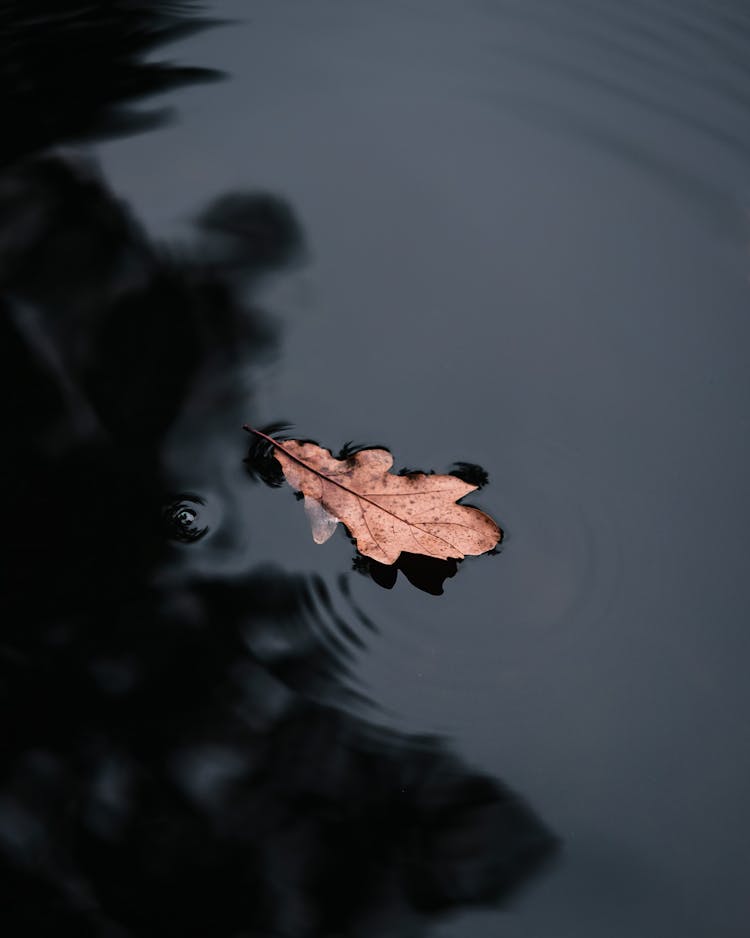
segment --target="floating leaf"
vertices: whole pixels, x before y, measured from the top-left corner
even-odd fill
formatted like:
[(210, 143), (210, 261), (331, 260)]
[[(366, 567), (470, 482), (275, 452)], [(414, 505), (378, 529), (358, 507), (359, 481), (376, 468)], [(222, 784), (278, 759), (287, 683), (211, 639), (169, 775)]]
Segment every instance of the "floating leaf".
[(502, 538), (502, 531), (488, 515), (476, 508), (457, 504), (458, 500), (479, 487), (451, 475), (416, 473), (397, 475), (390, 472), (393, 462), (391, 454), (383, 448), (362, 449), (345, 459), (336, 459), (330, 451), (312, 443), (293, 440), (277, 441), (261, 431), (244, 427), (273, 446), (273, 453), (290, 485), (302, 494), (316, 543), (323, 543), (331, 537), (339, 521), (345, 524), (361, 553), (383, 564), (392, 565), (403, 552), (448, 560), (481, 554), (493, 549)]

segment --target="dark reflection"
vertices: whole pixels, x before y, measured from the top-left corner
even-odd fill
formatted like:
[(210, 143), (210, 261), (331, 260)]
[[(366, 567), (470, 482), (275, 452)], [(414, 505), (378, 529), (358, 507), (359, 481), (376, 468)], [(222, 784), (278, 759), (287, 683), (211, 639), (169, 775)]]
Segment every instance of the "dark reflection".
[(423, 591), (433, 595), (442, 595), (445, 580), (456, 575), (461, 561), (454, 559), (438, 559), (403, 551), (394, 564), (386, 565), (367, 557), (357, 552), (353, 560), (353, 569), (360, 573), (370, 576), (375, 583), (385, 589), (392, 589), (396, 583), (399, 570), (411, 584)]
[[(354, 713), (363, 709), (349, 671), (357, 621), (371, 625), (352, 603), (341, 613), (323, 581), (260, 567), (243, 575), (183, 578), (179, 583), (160, 577), (176, 538), (188, 553), (211, 525), (211, 505), (200, 492), (175, 495), (162, 465), (167, 435), (184, 412), (204, 414), (216, 405), (215, 380), (237, 363), (257, 361), (276, 341), (267, 319), (243, 297), (256, 274), (294, 261), (301, 247), (301, 234), (289, 208), (272, 197), (235, 194), (219, 199), (199, 216), (202, 230), (195, 243), (170, 251), (153, 245), (91, 164), (42, 154), (19, 161), (0, 176), (0, 371), (2, 378), (4, 538), (8, 553), (2, 572), (0, 654), (0, 908), (16, 934), (103, 936), (305, 936), (418, 934), (427, 918), (456, 905), (502, 900), (554, 851), (554, 837), (501, 783), (466, 768), (439, 742), (380, 729)], [(125, 5), (106, 15), (81, 7), (68, 51), (103, 24), (137, 53), (165, 6)], [(110, 127), (123, 95), (107, 70), (87, 58), (98, 85), (96, 108), (67, 89), (52, 102), (75, 107), (59, 119), (65, 133)], [(30, 150), (63, 131), (42, 121), (35, 138), (28, 113), (15, 143)], [(29, 57), (34, 90), (55, 79)], [(196, 449), (206, 445), (200, 419), (195, 419)], [(240, 462), (240, 432), (226, 460)], [(14, 6), (18, 31), (31, 27)], [(121, 33), (120, 16), (130, 16), (131, 31)]]
[(477, 486), (478, 490), (489, 484), (489, 476), (487, 472), (484, 468), (477, 464), (466, 462), (455, 462), (449, 473), (468, 483)]
[(213, 70), (144, 60), (155, 47), (217, 23), (191, 14), (195, 6), (188, 2), (152, 2), (87, 3), (80, 0), (60, 4), (52, 0), (4, 0), (0, 8), (2, 20), (0, 68), (0, 95), (4, 125), (0, 152), (4, 161), (10, 161), (40, 148), (72, 141), (131, 133), (160, 125), (170, 112), (137, 109), (132, 105), (140, 99), (188, 83), (221, 78), (221, 74)]
[(289, 263), (291, 259), (303, 250), (302, 236), (293, 213), (285, 203), (271, 194), (234, 192), (220, 197), (198, 216), (196, 225), (211, 237), (204, 245), (204, 263), (210, 258), (214, 266), (226, 274), (236, 273), (246, 278)]

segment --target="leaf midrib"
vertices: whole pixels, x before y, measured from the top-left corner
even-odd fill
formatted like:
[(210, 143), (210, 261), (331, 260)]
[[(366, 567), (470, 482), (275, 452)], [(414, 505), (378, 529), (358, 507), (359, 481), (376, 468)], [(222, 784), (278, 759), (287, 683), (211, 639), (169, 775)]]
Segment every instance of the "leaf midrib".
[[(284, 453), (288, 458), (325, 481), (335, 485), (350, 494), (367, 502), (382, 511), (390, 515), (400, 522), (413, 528), (422, 523), (441, 523), (439, 522), (419, 522), (415, 525), (364, 495), (327, 476), (323, 472), (312, 467), (303, 460), (290, 452), (280, 443), (264, 433), (245, 424), (243, 429), (260, 437)], [(453, 549), (457, 549), (451, 542), (431, 532), (423, 531), (425, 533), (440, 540)], [(398, 493), (405, 495), (410, 493)]]

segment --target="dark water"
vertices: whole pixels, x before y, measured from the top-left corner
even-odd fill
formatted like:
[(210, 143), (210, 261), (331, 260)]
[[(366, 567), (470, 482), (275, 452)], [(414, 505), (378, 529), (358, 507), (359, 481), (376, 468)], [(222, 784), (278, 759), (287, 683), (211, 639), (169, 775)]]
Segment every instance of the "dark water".
[[(37, 169), (3, 185), (15, 197), (9, 269), (32, 262), (8, 295), (38, 358), (64, 379), (62, 395), (83, 439), (98, 421), (109, 444), (83, 447), (56, 416), (23, 466), (38, 508), (13, 514), (24, 531), (11, 585), (29, 600), (4, 649), (13, 670), (6, 702), (18, 711), (0, 831), (22, 854), (14, 870), (29, 901), (96, 921), (85, 934), (386, 935), (485, 936), (745, 936), (750, 921), (747, 690), (750, 271), (750, 16), (743, 3), (290, 2), (215, 3), (208, 13), (232, 21), (169, 46), (155, 57), (226, 71), (226, 80), (169, 92), (179, 120), (150, 132), (89, 145), (106, 183), (145, 230), (123, 234), (122, 208)], [(335, 450), (348, 440), (389, 445), (398, 465), (446, 471), (456, 459), (484, 465), (491, 483), (475, 498), (507, 531), (501, 554), (467, 561), (436, 598), (399, 579), (390, 591), (351, 571), (352, 545), (341, 535), (318, 547), (292, 494), (249, 481), (241, 423), (284, 421)], [(85, 229), (83, 254), (62, 233), (39, 262), (20, 207), (66, 205), (60, 230)], [(165, 504), (206, 534), (193, 542), (144, 537), (152, 506)], [(218, 203), (199, 238), (192, 221), (224, 192), (267, 192), (279, 198)], [(19, 425), (38, 424), (48, 398), (30, 378)], [(73, 567), (46, 595), (43, 581), (76, 530)], [(26, 619), (47, 635), (42, 667), (27, 638)], [(58, 697), (41, 709), (24, 697), (50, 680)], [(79, 671), (101, 691), (71, 707)], [(216, 895), (216, 922), (195, 896), (209, 882)], [(264, 901), (242, 905), (249, 875)], [(98, 311), (118, 307), (111, 328), (96, 326)], [(238, 247), (231, 242), (237, 219), (251, 220)], [(56, 699), (68, 701), (52, 730), (47, 723)], [(50, 490), (50, 466), (63, 464), (62, 483)], [(83, 839), (73, 865), (57, 857)], [(102, 613), (95, 633), (80, 622)]]

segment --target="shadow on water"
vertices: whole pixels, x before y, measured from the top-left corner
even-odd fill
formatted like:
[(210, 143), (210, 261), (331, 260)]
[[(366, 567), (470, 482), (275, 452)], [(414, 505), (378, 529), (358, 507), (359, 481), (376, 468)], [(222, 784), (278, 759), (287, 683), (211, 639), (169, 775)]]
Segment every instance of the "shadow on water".
[(188, 14), (194, 4), (178, 0), (159, 3), (149, 0), (95, 5), (76, 0), (62, 5), (50, 0), (5, 0), (0, 7), (2, 18), (2, 59), (0, 63), (4, 125), (2, 152), (4, 161), (24, 157), (29, 151), (63, 143), (123, 135), (152, 128), (171, 118), (170, 110), (144, 110), (133, 107), (136, 101), (187, 83), (220, 79), (221, 73), (208, 69), (148, 61), (144, 57), (156, 47), (218, 23)]
[[(441, 741), (385, 731), (352, 714), (344, 653), (320, 637), (319, 611), (331, 605), (324, 582), (259, 564), (241, 576), (160, 577), (175, 540), (187, 550), (206, 533), (202, 492), (175, 492), (162, 464), (165, 441), (179, 415), (219, 376), (263, 359), (276, 345), (274, 327), (247, 297), (258, 275), (293, 262), (302, 250), (302, 233), (288, 205), (271, 196), (236, 193), (220, 197), (199, 215), (195, 243), (171, 249), (156, 247), (86, 159), (40, 152), (48, 144), (136, 126), (120, 109), (122, 101), (207, 75), (202, 71), (142, 63), (140, 55), (158, 42), (197, 25), (173, 6), (140, 3), (100, 14), (87, 4), (40, 26), (45, 4), (5, 5), (11, 40), (1, 58), (17, 79), (3, 88), (15, 122), (0, 182), (0, 314), (2, 373), (4, 536), (11, 553), (4, 568), (0, 685), (3, 749), (0, 789), (0, 892), (4, 917), (16, 921), (17, 934), (261, 936), (419, 934), (429, 918), (456, 905), (502, 901), (555, 851), (555, 839), (527, 807), (500, 782), (465, 767)], [(39, 61), (41, 48), (65, 49), (77, 66), (58, 80), (56, 59)], [(238, 431), (235, 460), (242, 461), (244, 440)]]

